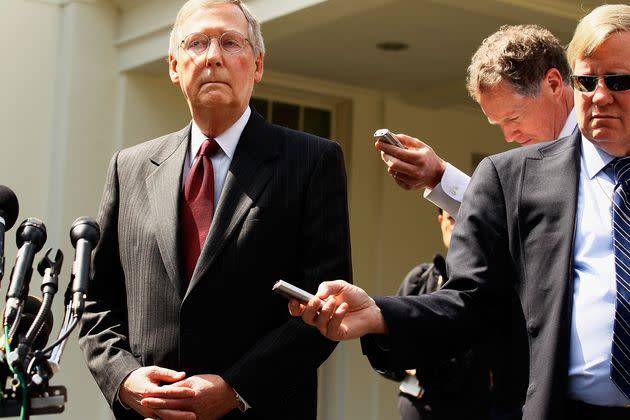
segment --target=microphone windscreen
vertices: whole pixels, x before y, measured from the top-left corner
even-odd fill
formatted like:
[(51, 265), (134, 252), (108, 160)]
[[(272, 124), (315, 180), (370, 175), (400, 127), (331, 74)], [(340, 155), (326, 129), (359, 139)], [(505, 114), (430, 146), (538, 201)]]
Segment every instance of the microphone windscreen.
[(40, 251), (47, 239), (47, 231), (43, 222), (39, 219), (31, 217), (23, 221), (18, 228), (16, 232), (16, 243), (19, 248), (21, 248), (25, 242), (29, 242), (33, 245), (35, 253)]
[(84, 216), (76, 219), (73, 223), (70, 230), (70, 238), (73, 247), (76, 247), (78, 240), (83, 239), (88, 241), (92, 247), (95, 247), (100, 239), (100, 228), (96, 220), (90, 217)]
[(8, 230), (12, 228), (16, 221), (18, 216), (19, 210), (19, 204), (16, 196), (14, 192), (9, 188), (3, 185), (0, 185), (0, 215), (5, 221), (5, 229)]

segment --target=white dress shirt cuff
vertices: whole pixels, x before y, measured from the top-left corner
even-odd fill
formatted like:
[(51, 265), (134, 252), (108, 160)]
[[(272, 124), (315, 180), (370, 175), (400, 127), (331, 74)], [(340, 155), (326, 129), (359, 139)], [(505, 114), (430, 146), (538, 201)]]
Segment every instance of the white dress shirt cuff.
[(426, 188), (423, 195), (426, 199), (430, 201), (447, 212), (456, 219), (457, 214), (465, 191), (470, 181), (470, 177), (449, 163), (447, 163), (445, 171), (439, 183), (432, 189)]

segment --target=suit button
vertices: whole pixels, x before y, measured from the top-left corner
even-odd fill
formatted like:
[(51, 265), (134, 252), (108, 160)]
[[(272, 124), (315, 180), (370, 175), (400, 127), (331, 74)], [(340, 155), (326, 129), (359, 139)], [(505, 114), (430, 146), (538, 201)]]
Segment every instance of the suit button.
[(527, 324), (527, 329), (528, 333), (531, 337), (535, 337), (538, 335), (539, 331), (539, 326), (538, 326), (532, 322), (531, 322)]

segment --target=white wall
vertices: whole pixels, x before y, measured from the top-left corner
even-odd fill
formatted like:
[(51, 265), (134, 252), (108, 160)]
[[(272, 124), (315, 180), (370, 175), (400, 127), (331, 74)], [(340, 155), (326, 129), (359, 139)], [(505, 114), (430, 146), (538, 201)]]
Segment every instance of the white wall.
[[(30, 215), (43, 217), (48, 209), (48, 180), (51, 169), (50, 157), (53, 146), (50, 141), (54, 123), (53, 114), (55, 89), (57, 45), (60, 11), (55, 7), (16, 0), (0, 1), (0, 36), (5, 41), (0, 44), (0, 54), (5, 60), (1, 69), (2, 91), (0, 98), (0, 124), (3, 128), (0, 152), (0, 184), (7, 185), (19, 194), (21, 209), (20, 216)], [(13, 234), (11, 230), (7, 243), (9, 256), (15, 257)], [(29, 21), (36, 21), (37, 25), (23, 25)]]
[(150, 75), (134, 72), (130, 72), (122, 76), (125, 84), (123, 104), (119, 112), (123, 113), (121, 144), (123, 148), (179, 130), (191, 121), (189, 109), (179, 86), (172, 84), (168, 75), (168, 68), (165, 62), (163, 75)]

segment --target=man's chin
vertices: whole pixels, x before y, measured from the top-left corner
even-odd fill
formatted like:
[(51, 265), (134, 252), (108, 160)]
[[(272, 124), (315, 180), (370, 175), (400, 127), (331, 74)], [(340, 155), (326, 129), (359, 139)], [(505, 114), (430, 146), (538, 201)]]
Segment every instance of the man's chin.
[(618, 157), (626, 156), (630, 156), (630, 138), (625, 140), (618, 139), (610, 133), (594, 132), (590, 136), (586, 135), (587, 139), (591, 141), (595, 146), (604, 151), (610, 155)]
[(198, 97), (198, 102), (201, 106), (208, 107), (216, 107), (225, 106), (231, 103), (231, 97), (224, 92), (217, 90), (205, 90), (207, 91), (202, 91)]
[(217, 81), (209, 81), (202, 84), (201, 83), (200, 89), (205, 89), (203, 88), (210, 89), (217, 89), (226, 87), (230, 87), (226, 83)]
[(587, 134), (587, 138), (591, 139), (595, 144), (602, 145), (616, 143), (619, 141), (615, 139), (618, 137), (615, 132), (607, 129), (596, 129)]

